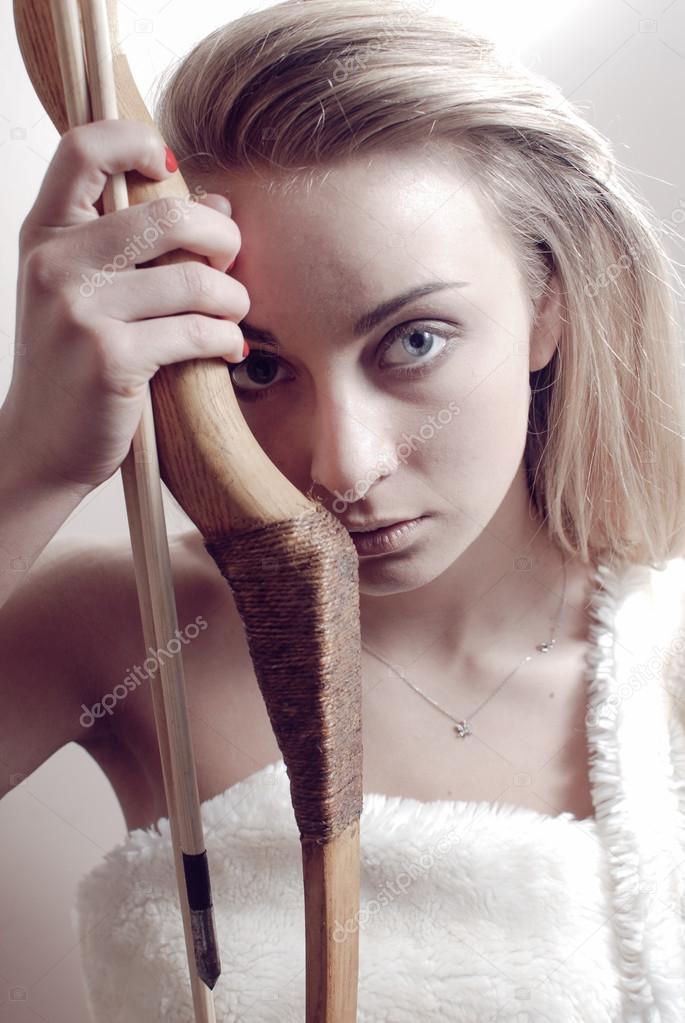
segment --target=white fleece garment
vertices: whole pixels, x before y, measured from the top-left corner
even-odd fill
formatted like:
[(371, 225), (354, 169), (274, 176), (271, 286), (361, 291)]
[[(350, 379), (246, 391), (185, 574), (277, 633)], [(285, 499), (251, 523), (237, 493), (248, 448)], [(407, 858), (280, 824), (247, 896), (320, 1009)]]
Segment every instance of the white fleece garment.
[[(588, 655), (588, 739), (595, 818), (580, 822), (567, 812), (552, 817), (525, 808), (482, 802), (418, 800), (365, 793), (361, 822), (361, 910), (359, 918), (358, 1023), (682, 1023), (685, 1018), (685, 721), (682, 652), (685, 648), (685, 559), (674, 559), (661, 570), (648, 566), (598, 567)], [(202, 811), (222, 972), (212, 993), (220, 1023), (304, 1023), (304, 910), (300, 845), (284, 762), (279, 760), (202, 804)], [(97, 1023), (191, 1023), (193, 1016), (185, 946), (167, 818), (133, 832), (79, 883), (74, 913), (93, 1018)]]

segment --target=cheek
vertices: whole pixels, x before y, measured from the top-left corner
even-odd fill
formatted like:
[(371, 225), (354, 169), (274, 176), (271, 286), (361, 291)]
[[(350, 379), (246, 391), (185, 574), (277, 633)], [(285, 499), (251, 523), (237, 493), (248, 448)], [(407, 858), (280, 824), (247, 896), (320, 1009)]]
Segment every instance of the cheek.
[(438, 428), (422, 447), (421, 461), (424, 474), (430, 479), (431, 486), (455, 505), (483, 512), (503, 498), (519, 466), (524, 453), (527, 433), (528, 394), (527, 381), (512, 380), (511, 375), (498, 371), (452, 400), (448, 422), (445, 406), (437, 406), (432, 415)]

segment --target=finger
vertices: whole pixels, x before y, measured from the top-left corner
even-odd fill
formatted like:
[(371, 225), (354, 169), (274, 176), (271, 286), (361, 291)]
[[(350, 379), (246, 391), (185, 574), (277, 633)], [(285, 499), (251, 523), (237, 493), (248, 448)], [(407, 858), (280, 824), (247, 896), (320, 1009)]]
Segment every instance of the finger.
[(229, 199), (221, 194), (215, 193), (208, 193), (199, 197), (197, 201), (204, 205), (210, 207), (227, 216), (230, 217), (232, 212), (232, 207)]
[[(230, 200), (226, 197), (217, 193), (210, 193), (201, 197), (198, 201), (203, 203), (230, 217), (232, 213), (232, 206)], [(236, 255), (229, 265), (225, 269), (226, 274), (231, 271), (236, 261), (237, 257)]]
[(80, 287), (81, 297), (89, 302), (97, 292), (98, 311), (112, 318), (129, 323), (139, 320), (172, 315), (193, 311), (236, 321), (246, 317), (250, 304), (248, 292), (242, 283), (201, 262), (189, 260), (166, 265), (147, 267), (112, 273), (108, 279), (101, 272), (96, 279), (83, 281)]
[(51, 161), (27, 220), (39, 226), (61, 227), (84, 223), (100, 216), (94, 205), (103, 192), (108, 176), (133, 169), (156, 181), (169, 176), (166, 166), (166, 147), (156, 127), (137, 121), (108, 119), (93, 122), (72, 128), (62, 136)]
[(224, 273), (239, 249), (241, 242), (240, 232), (235, 221), (200, 203), (191, 194), (185, 197), (174, 196), (155, 199), (102, 216), (98, 224), (82, 226), (80, 248), (90, 266), (109, 274), (147, 264), (165, 254), (180, 249), (206, 257), (214, 268)]
[(142, 321), (130, 325), (127, 329), (129, 344), (127, 365), (136, 368), (148, 379), (163, 365), (209, 357), (222, 358), (231, 362), (243, 361), (244, 338), (238, 325), (230, 321), (192, 313), (186, 315)]

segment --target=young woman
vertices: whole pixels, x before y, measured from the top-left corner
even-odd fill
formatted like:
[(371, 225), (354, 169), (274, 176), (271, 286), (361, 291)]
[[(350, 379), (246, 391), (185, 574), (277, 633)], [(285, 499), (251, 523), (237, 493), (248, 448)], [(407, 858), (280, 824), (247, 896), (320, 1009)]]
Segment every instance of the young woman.
[[(607, 143), (549, 82), (502, 58), (487, 39), (407, 4), (291, 0), (223, 26), (195, 47), (163, 87), (153, 129), (137, 123), (99, 122), (65, 134), (22, 231), (16, 370), (1, 416), (4, 550), (32, 564), (72, 509), (123, 462), (140, 415), (145, 385), (161, 364), (223, 355), (244, 416), (264, 451), (292, 482), (317, 498), (351, 530), (358, 550), (364, 677), (364, 791), (359, 1007), (363, 1020), (674, 1020), (685, 1010), (685, 826), (685, 731), (678, 685), (685, 613), (683, 407), (680, 353), (667, 259), (647, 209), (626, 183)], [(191, 1005), (151, 700), (144, 682), (103, 715), (104, 696), (145, 657), (129, 549), (68, 544), (18, 586), (16, 573), (5, 572), (0, 631), (10, 670), (3, 678), (2, 732), (8, 770), (28, 774), (65, 742), (79, 741), (107, 771), (131, 833), (80, 886), (78, 911), (89, 992), (96, 1020), (189, 1019)], [(194, 529), (171, 543), (180, 624), (205, 621), (183, 649), (223, 971), (214, 993), (219, 1019), (302, 1020), (304, 952), (300, 854), (282, 761), (260, 696), (232, 596)], [(99, 218), (95, 206), (108, 175), (133, 168), (157, 180), (173, 167), (173, 153), (198, 201), (143, 249), (129, 245), (171, 207), (163, 200)], [(211, 265), (135, 266), (180, 247), (208, 256)], [(118, 252), (128, 263), (97, 288), (93, 277)]]

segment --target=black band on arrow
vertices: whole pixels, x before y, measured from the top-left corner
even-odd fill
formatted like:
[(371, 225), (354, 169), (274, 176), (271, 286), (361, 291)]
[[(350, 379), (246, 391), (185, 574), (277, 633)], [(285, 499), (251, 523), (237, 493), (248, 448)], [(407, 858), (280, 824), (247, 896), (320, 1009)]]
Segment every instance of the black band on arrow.
[(206, 850), (201, 853), (193, 854), (182, 853), (184, 869), (189, 906), (191, 910), (205, 910), (212, 906), (210, 880)]

